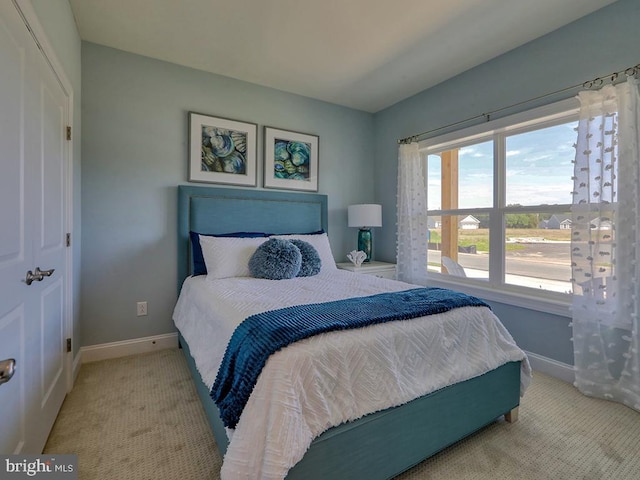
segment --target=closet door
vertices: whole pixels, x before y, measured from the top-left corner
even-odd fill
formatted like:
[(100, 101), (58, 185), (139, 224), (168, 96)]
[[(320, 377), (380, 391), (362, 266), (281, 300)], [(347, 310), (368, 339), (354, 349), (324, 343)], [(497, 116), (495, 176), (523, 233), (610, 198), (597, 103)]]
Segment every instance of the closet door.
[(38, 48), (21, 15), (12, 2), (2, 1), (0, 6), (0, 334), (0, 370), (10, 371), (7, 360), (15, 359), (15, 372), (10, 380), (0, 385), (0, 453), (40, 453), (43, 447), (66, 393), (66, 304), (65, 299), (66, 277), (66, 213), (67, 143), (65, 137), (69, 101), (52, 69)]

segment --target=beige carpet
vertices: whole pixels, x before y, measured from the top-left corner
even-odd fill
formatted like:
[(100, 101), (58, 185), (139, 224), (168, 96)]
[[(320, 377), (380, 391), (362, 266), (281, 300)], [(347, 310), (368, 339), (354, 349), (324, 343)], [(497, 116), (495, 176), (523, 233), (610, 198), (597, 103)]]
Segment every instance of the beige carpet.
[[(181, 351), (165, 350), (154, 353), (92, 363), (83, 365), (74, 389), (67, 397), (45, 448), (45, 453), (75, 453), (79, 455), (80, 479), (156, 480), (219, 479), (220, 458)], [(640, 414), (622, 405), (588, 398), (578, 393), (571, 385), (541, 374), (536, 374), (532, 385), (522, 401), (519, 422), (510, 425), (500, 420), (399, 476), (397, 480), (440, 479), (542, 480), (583, 479), (640, 479)]]

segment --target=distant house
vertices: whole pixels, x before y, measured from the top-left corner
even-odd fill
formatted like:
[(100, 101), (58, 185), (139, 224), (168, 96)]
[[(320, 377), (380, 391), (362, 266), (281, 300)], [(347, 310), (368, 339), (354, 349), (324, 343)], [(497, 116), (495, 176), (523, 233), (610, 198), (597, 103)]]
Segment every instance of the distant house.
[(566, 219), (561, 222), (560, 223), (559, 228), (562, 229), (571, 229), (572, 225), (572, 220), (570, 219)]
[(463, 219), (459, 222), (459, 228), (465, 230), (478, 229), (479, 227), (480, 221), (472, 215), (469, 215)]
[(604, 220), (599, 217), (594, 219), (590, 222), (590, 228), (592, 229), (607, 230), (611, 230), (612, 228), (612, 222), (609, 220)]
[[(468, 215), (458, 223), (459, 228), (467, 230), (472, 229), (478, 229), (479, 227), (480, 221), (472, 215)], [(427, 225), (428, 229), (437, 229), (442, 228), (442, 220), (440, 216), (431, 216), (427, 218)]]
[(548, 229), (571, 229), (572, 225), (572, 221), (570, 216), (553, 214), (548, 220), (544, 220), (539, 223), (539, 228)]
[(430, 229), (436, 229), (441, 228), (441, 217), (439, 216), (429, 216), (427, 219), (427, 228)]
[[(540, 221), (539, 228), (548, 229), (572, 229), (572, 221), (570, 217), (566, 216), (556, 215), (554, 214), (547, 220)], [(590, 221), (589, 225), (591, 229), (610, 230), (612, 229), (612, 222), (607, 219), (604, 220), (598, 217)]]

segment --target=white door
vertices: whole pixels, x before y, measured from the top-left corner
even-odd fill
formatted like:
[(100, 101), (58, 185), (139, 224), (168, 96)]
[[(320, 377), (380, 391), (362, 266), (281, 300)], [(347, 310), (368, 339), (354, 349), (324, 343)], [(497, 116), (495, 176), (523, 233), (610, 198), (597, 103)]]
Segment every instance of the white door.
[[(51, 67), (39, 50), (13, 2), (0, 0), (0, 361), (9, 358), (17, 360), (14, 378), (0, 386), (0, 454), (41, 452), (67, 390), (66, 315), (66, 204), (68, 146), (65, 137), (69, 101)], [(51, 275), (27, 284), (26, 277), (28, 271), (35, 272), (37, 267), (44, 271), (52, 270)]]

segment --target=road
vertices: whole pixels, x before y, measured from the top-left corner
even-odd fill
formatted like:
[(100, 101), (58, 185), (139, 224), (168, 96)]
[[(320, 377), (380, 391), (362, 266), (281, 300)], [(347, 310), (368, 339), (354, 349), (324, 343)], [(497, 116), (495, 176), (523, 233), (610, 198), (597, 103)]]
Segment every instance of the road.
[[(534, 244), (523, 250), (507, 253), (506, 264), (508, 274), (564, 282), (568, 282), (571, 277), (571, 271), (569, 253), (566, 245), (560, 244)], [(489, 255), (481, 253), (477, 254), (458, 253), (458, 262), (466, 269), (488, 271)], [(435, 250), (429, 250), (429, 263), (440, 263), (440, 252)]]
[[(507, 255), (507, 271), (505, 280), (507, 284), (539, 289), (563, 293), (571, 293), (572, 289), (571, 279), (571, 267), (565, 264), (547, 262), (546, 258), (535, 258)], [(464, 268), (467, 277), (488, 279), (488, 264), (489, 258), (487, 254), (469, 254), (459, 253), (458, 261)], [(429, 250), (429, 260), (431, 264), (440, 262), (440, 251)]]

